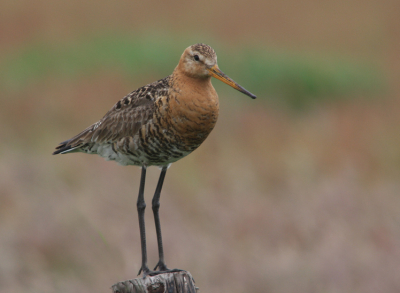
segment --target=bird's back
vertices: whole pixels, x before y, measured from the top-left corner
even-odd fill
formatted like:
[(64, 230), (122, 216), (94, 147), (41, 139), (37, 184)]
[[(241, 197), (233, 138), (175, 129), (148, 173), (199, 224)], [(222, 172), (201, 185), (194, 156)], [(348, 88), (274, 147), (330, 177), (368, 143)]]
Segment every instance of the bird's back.
[(132, 92), (119, 101), (107, 112), (103, 118), (72, 138), (61, 143), (53, 154), (63, 154), (71, 152), (81, 152), (100, 155), (107, 160), (114, 160), (122, 165), (151, 165), (164, 166), (174, 162), (187, 155), (199, 146), (213, 129), (218, 116), (218, 97), (209, 79), (203, 84), (198, 85), (198, 91), (188, 90), (186, 77), (176, 73), (140, 88)]

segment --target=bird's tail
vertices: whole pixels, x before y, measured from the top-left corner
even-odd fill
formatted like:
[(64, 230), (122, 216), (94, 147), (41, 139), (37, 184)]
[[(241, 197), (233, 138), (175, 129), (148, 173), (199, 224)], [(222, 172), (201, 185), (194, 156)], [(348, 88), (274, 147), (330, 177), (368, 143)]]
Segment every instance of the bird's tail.
[(53, 155), (69, 153), (74, 152), (79, 152), (81, 147), (82, 147), (86, 145), (91, 142), (90, 141), (92, 133), (93, 125), (87, 128), (83, 131), (77, 135), (70, 139), (62, 142), (57, 146), (55, 152), (54, 150)]
[(56, 147), (56, 151), (53, 152), (53, 155), (62, 154), (73, 152), (78, 152), (78, 149), (82, 146), (80, 145), (74, 147), (69, 144), (71, 140), (67, 140), (67, 141), (62, 142)]

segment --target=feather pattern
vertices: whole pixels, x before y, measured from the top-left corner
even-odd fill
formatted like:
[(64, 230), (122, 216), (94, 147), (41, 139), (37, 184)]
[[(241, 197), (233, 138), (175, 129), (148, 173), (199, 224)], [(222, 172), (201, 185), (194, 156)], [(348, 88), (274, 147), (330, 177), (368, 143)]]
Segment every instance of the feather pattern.
[(255, 96), (245, 90), (220, 71), (217, 65), (217, 56), (212, 48), (204, 44), (197, 44), (187, 48), (182, 55), (177, 66), (171, 75), (167, 77), (139, 88), (118, 101), (101, 119), (70, 139), (59, 144), (53, 154), (64, 154), (72, 152), (82, 152), (90, 154), (97, 154), (108, 160), (114, 160), (122, 165), (155, 166), (166, 166), (186, 156), (196, 149), (206, 138), (215, 126), (218, 117), (219, 109), (218, 95), (211, 83), (211, 75), (254, 98)]
[(102, 119), (87, 128), (77, 135), (70, 139), (60, 143), (53, 154), (65, 153), (73, 150), (80, 149), (79, 151), (89, 152), (94, 145), (115, 142), (125, 137), (133, 136), (139, 131), (140, 127), (150, 121), (154, 112), (154, 108), (155, 100), (159, 97), (166, 94), (168, 86), (169, 77), (165, 78), (142, 87), (132, 92), (119, 101), (106, 113)]

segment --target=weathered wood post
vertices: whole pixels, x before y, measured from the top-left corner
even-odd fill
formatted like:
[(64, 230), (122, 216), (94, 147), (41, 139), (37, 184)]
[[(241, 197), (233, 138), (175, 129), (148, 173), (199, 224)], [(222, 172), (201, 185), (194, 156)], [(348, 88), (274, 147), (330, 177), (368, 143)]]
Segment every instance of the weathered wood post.
[(196, 293), (198, 289), (194, 284), (194, 279), (188, 271), (180, 271), (176, 272), (170, 273), (165, 273), (153, 276), (148, 276), (145, 278), (138, 278), (126, 281), (115, 283), (111, 288), (113, 291), (113, 293), (167, 293), (171, 292), (176, 293)]

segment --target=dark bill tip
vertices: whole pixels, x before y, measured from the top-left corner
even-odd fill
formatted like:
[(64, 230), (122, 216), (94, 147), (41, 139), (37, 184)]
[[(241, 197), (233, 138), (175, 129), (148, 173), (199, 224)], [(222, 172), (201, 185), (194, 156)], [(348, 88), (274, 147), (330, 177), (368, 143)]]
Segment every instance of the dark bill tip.
[(257, 98), (256, 95), (253, 94), (248, 91), (239, 85), (238, 84), (239, 89), (236, 89), (239, 91), (252, 98), (252, 99), (256, 99)]

